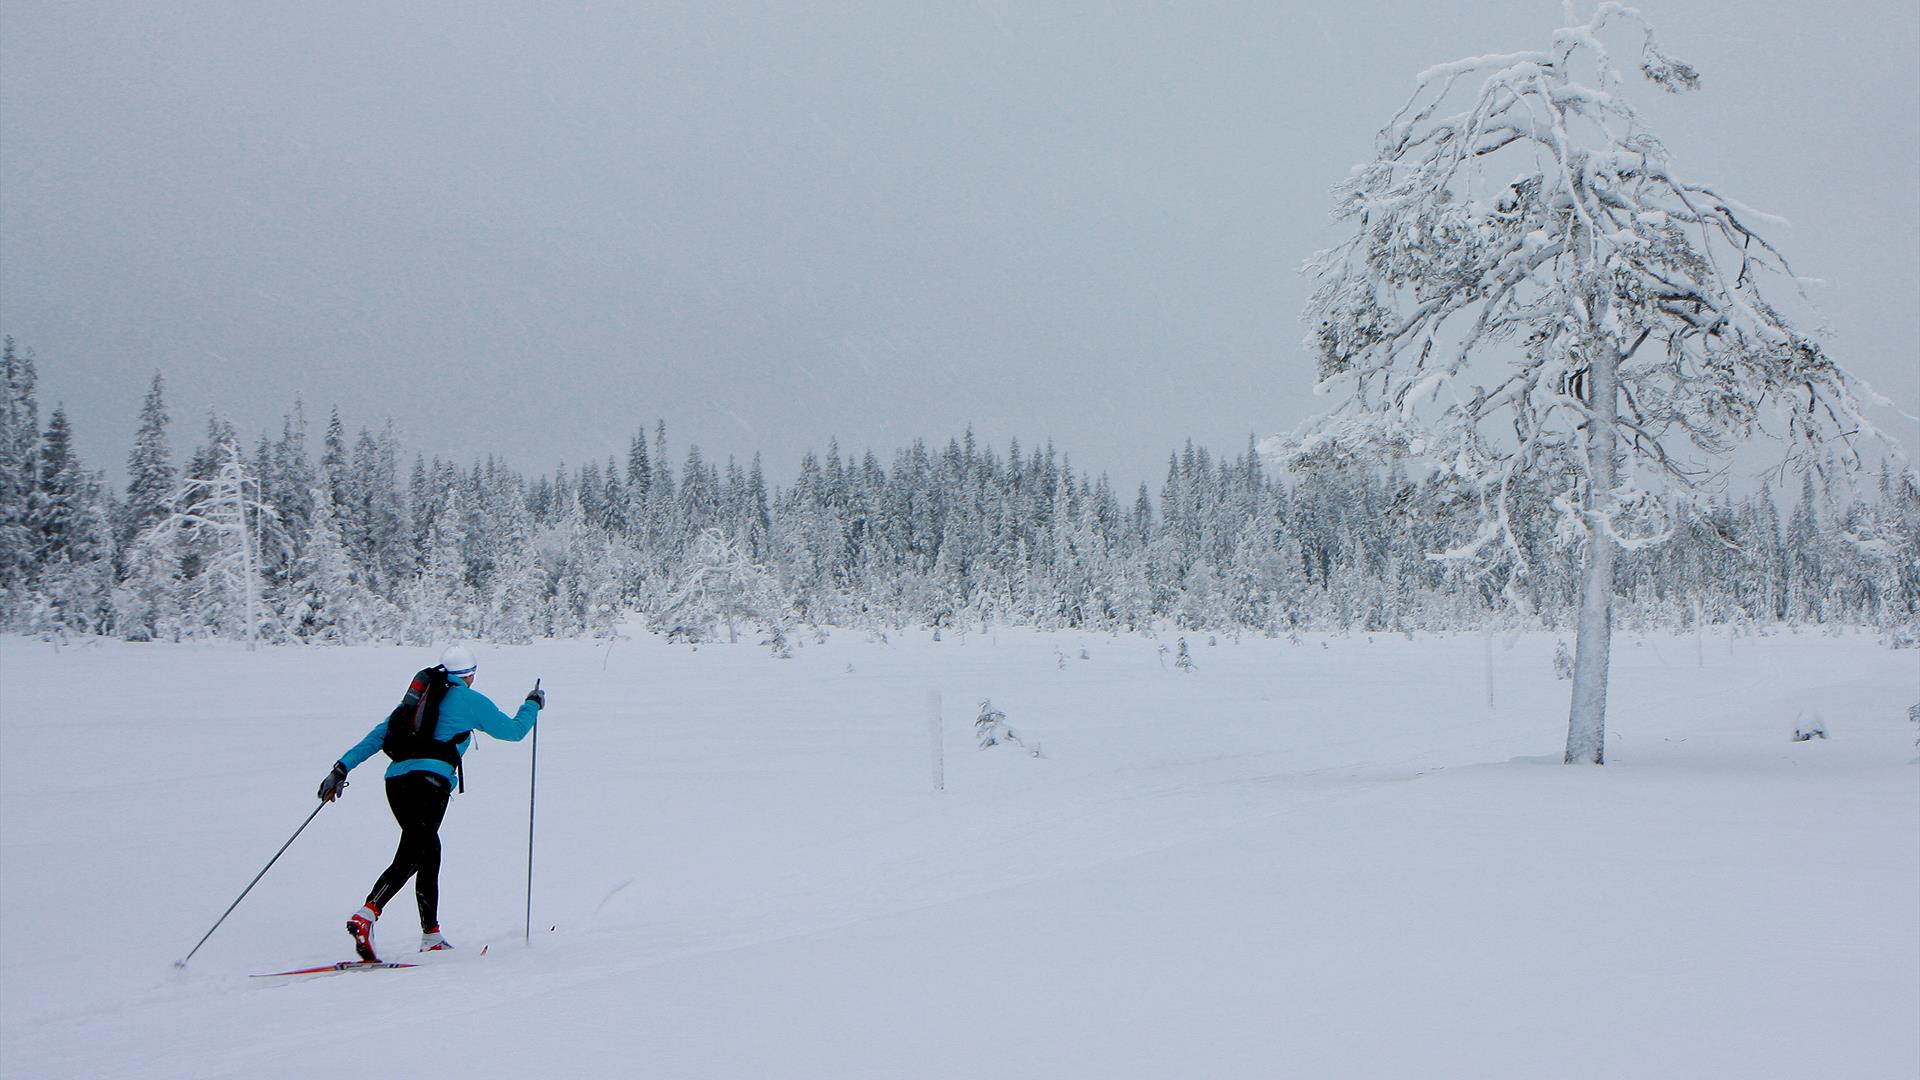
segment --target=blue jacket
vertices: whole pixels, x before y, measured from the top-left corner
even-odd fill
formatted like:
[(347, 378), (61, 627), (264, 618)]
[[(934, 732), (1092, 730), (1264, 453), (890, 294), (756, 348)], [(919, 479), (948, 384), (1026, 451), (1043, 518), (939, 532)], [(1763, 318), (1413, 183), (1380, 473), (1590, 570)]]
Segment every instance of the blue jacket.
[[(446, 693), (440, 704), (435, 733), (435, 740), (451, 741), (468, 732), (479, 731), (506, 741), (520, 741), (534, 728), (539, 708), (533, 701), (527, 701), (511, 716), (503, 712), (488, 698), (467, 686), (463, 680), (456, 676), (450, 677)], [(339, 759), (349, 772), (381, 750), (387, 734), (387, 721), (383, 718), (368, 734)], [(453, 781), (453, 767), (439, 759), (408, 759), (394, 762), (385, 771), (386, 779), (413, 772), (431, 772)], [(457, 745), (462, 756), (473, 743), (470, 739)]]

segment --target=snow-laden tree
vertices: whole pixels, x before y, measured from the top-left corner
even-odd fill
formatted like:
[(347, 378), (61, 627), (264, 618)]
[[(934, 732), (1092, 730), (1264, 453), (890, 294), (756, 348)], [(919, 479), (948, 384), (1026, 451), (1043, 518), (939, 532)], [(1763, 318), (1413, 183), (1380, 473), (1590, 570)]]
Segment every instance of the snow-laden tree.
[[(262, 522), (274, 519), (277, 511), (260, 500), (258, 480), (250, 471), (236, 442), (230, 441), (222, 446), (218, 465), (202, 476), (191, 469), (168, 502), (168, 514), (150, 526), (135, 544), (161, 551), (176, 544), (199, 553), (200, 569), (188, 585), (192, 608), (199, 618), (189, 628), (217, 635), (243, 637), (253, 649), (263, 628), (274, 623), (270, 609), (262, 602), (261, 551)], [(158, 565), (165, 566), (166, 556), (154, 556)]]
[(336, 527), (342, 530), (344, 543), (354, 501), (352, 472), (349, 459), (344, 426), (336, 406), (332, 409), (323, 439), (323, 449), (318, 475), (319, 480), (326, 490), (326, 497), (332, 503)]
[(182, 573), (182, 546), (174, 532), (150, 527), (136, 536), (123, 551), (124, 575), (112, 592), (113, 619), (117, 634), (130, 641), (179, 641), (188, 631), (185, 615), (186, 588)]
[(598, 638), (611, 636), (622, 611), (622, 582), (630, 576), (622, 544), (616, 544), (605, 529), (589, 524), (576, 496), (568, 495), (560, 504), (550, 523), (536, 539), (545, 573), (542, 595), (551, 594), (547, 632), (556, 637), (572, 637), (585, 633)]
[(378, 437), (363, 427), (355, 442), (350, 466), (352, 506), (338, 521), (344, 541), (373, 588), (384, 595), (391, 595), (411, 576), (413, 565), (407, 542), (411, 532), (398, 482), (397, 440), (390, 420)]
[(162, 376), (156, 371), (140, 411), (134, 445), (127, 459), (128, 482), (116, 534), (121, 543), (127, 544), (166, 513), (165, 503), (175, 489), (176, 475), (166, 434), (169, 417), (164, 404)]
[(35, 363), (32, 350), (18, 350), (10, 335), (0, 345), (0, 618), (29, 607), (35, 544), (29, 518), (29, 503), (37, 483), (36, 451), (39, 437)]
[(84, 468), (73, 446), (73, 433), (63, 407), (56, 407), (38, 453), (39, 481), (29, 501), (28, 519), (35, 550), (38, 601), (32, 630), (58, 629), (86, 633), (99, 633), (108, 625), (113, 577), (110, 515), (101, 478)]
[(1862, 414), (1863, 389), (1762, 295), (1763, 285), (1796, 282), (1783, 256), (1755, 229), (1764, 219), (1711, 187), (1688, 179), (1627, 102), (1628, 86), (1608, 42), (1622, 36), (1638, 38), (1641, 75), (1668, 92), (1696, 87), (1696, 71), (1662, 53), (1636, 10), (1607, 2), (1586, 23), (1557, 30), (1546, 50), (1465, 59), (1422, 72), (1410, 102), (1379, 132), (1377, 154), (1340, 187), (1337, 217), (1357, 225), (1353, 238), (1317, 256), (1307, 268), (1318, 284), (1305, 316), (1323, 390), (1342, 399), (1295, 448), (1297, 458), (1374, 461), (1417, 455), (1472, 487), (1481, 506), (1479, 535), (1448, 554), (1463, 558), (1501, 547), (1522, 553), (1513, 497), (1525, 479), (1551, 486), (1561, 537), (1584, 545), (1567, 762), (1602, 762), (1616, 551), (1663, 538), (1673, 495), (1690, 497), (1722, 482), (1725, 451), (1761, 430), (1778, 439), (1795, 468), (1858, 466), (1853, 437), (1871, 429)]
[(1883, 466), (1881, 483), (1882, 511), (1888, 518), (1893, 533), (1898, 539), (1894, 558), (1896, 578), (1895, 595), (1898, 609), (1892, 617), (1907, 623), (1908, 631), (1904, 639), (1913, 644), (1920, 644), (1920, 474), (1909, 468), (1897, 472)]
[(263, 549), (268, 557), (266, 570), (268, 579), (283, 585), (291, 579), (294, 563), (304, 552), (306, 539), (312, 533), (312, 520), (318, 498), (315, 494), (316, 474), (306, 451), (307, 423), (303, 405), (297, 399), (293, 409), (284, 415), (279, 439), (271, 442), (263, 432), (255, 454), (255, 473), (260, 477), (262, 500), (275, 507), (279, 514), (277, 542), (264, 545)]
[(1039, 743), (1029, 747), (1024, 739), (1008, 726), (1005, 712), (994, 707), (989, 699), (982, 699), (975, 723), (975, 733), (979, 750), (986, 750), (998, 745), (1015, 745), (1035, 757), (1039, 756)]
[(403, 590), (403, 605), (406, 611), (405, 638), (412, 644), (426, 644), (447, 639), (473, 637), (478, 628), (480, 604), (477, 592), (468, 580), (466, 558), (462, 550), (469, 534), (460, 492), (449, 490), (445, 504), (429, 530), (425, 563), (421, 573)]
[(643, 539), (647, 526), (647, 502), (652, 484), (652, 469), (647, 453), (646, 440), (643, 432), (637, 432), (630, 442), (624, 489), (625, 499), (623, 530), (630, 536)]
[(1908, 610), (1912, 598), (1901, 596), (1902, 581), (1911, 579), (1901, 571), (1913, 561), (1920, 538), (1902, 526), (1896, 502), (1889, 496), (1876, 503), (1857, 498), (1838, 515), (1831, 567), (1832, 589), (1844, 610), (1872, 619), (1879, 628), (1889, 633), (1912, 629)]
[(533, 541), (531, 515), (517, 497), (503, 502), (503, 513), (496, 516), (495, 525), (501, 532), (501, 539), (486, 597), (486, 632), (490, 640), (505, 644), (526, 644), (545, 627), (543, 606), (546, 593), (546, 574)]
[(657, 614), (656, 624), (666, 627), (670, 633), (697, 641), (704, 639), (716, 622), (725, 627), (728, 643), (736, 643), (741, 626), (755, 623), (771, 628), (782, 628), (788, 617), (787, 606), (769, 570), (751, 559), (744, 544), (716, 527), (703, 530), (686, 556), (676, 588)]
[(350, 644), (370, 641), (396, 621), (392, 607), (359, 580), (335, 523), (332, 504), (322, 489), (314, 488), (311, 494), (311, 518), (299, 557), (294, 561), (283, 604), (284, 619), (290, 632), (309, 643)]
[(1803, 475), (1801, 494), (1787, 525), (1789, 603), (1791, 611), (1802, 620), (1822, 621), (1828, 583), (1827, 535), (1818, 513), (1821, 500), (1812, 472)]
[(28, 494), (26, 515), (34, 561), (44, 563), (66, 555), (76, 543), (80, 543), (84, 517), (89, 506), (96, 498), (92, 476), (85, 471), (73, 447), (73, 431), (62, 405), (54, 410), (39, 447), (36, 462), (38, 474), (34, 488)]

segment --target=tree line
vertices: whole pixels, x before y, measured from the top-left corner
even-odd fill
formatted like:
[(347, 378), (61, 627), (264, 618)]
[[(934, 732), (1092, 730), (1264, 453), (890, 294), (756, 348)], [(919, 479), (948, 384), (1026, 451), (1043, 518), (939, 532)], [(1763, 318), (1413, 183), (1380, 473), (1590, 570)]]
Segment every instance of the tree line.
[[(1188, 444), (1171, 453), (1159, 490), (1117, 491), (1106, 477), (1079, 471), (1052, 446), (980, 446), (970, 431), (939, 446), (917, 441), (883, 461), (876, 451), (806, 453), (791, 483), (770, 485), (760, 462), (709, 461), (696, 444), (674, 455), (663, 423), (634, 435), (625, 456), (527, 476), (494, 457), (466, 465), (403, 453), (391, 425), (349, 434), (336, 409), (315, 437), (299, 404), (250, 447), (216, 414), (183, 464), (176, 462), (161, 376), (147, 390), (121, 492), (81, 461), (63, 408), (40, 425), (34, 356), (6, 339), (0, 417), (0, 627), (14, 632), (112, 635), (130, 640), (239, 639), (292, 644), (610, 636), (631, 615), (676, 640), (755, 640), (783, 654), (801, 629), (920, 627), (954, 631), (999, 624), (1123, 631), (1449, 630), (1516, 622), (1563, 628), (1578, 611), (1580, 537), (1557, 527), (1556, 492), (1544, 483), (1503, 492), (1515, 541), (1494, 558), (1457, 558), (1483, 526), (1482, 493), (1443, 473), (1413, 477), (1398, 463), (1326, 461), (1273, 475), (1253, 441), (1231, 457)], [(1911, 470), (1885, 467), (1864, 491), (1805, 474), (1784, 515), (1772, 491), (1674, 507), (1664, 540), (1624, 551), (1615, 588), (1622, 620), (1647, 627), (1712, 623), (1869, 625), (1910, 640), (1920, 620), (1920, 486)]]

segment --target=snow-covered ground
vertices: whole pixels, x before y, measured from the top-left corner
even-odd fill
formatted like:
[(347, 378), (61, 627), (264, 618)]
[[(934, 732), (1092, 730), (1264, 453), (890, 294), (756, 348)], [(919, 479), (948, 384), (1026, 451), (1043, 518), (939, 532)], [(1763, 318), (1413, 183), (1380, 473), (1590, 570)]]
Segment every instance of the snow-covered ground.
[[(1906, 708), (1920, 695), (1920, 653), (1886, 651), (1867, 635), (1617, 639), (1608, 767), (1562, 767), (1567, 684), (1553, 679), (1551, 635), (1495, 640), (1489, 708), (1485, 638), (1312, 637), (1301, 642), (1191, 638), (1197, 671), (1176, 671), (1160, 640), (1008, 631), (876, 641), (847, 630), (774, 661), (764, 649), (629, 641), (481, 648), (480, 688), (511, 709), (537, 675), (553, 695), (540, 732), (533, 945), (522, 944), (530, 744), (480, 743), (444, 828), (443, 924), (461, 950), (422, 969), (273, 983), (244, 976), (347, 956), (343, 924), (389, 856), (396, 834), (370, 761), (182, 972), (171, 968), (309, 812), (327, 767), (393, 703), (428, 650), (0, 643), (0, 1075), (26, 1077), (1015, 1077), (1546, 1076), (1911, 1077), (1920, 1072), (1920, 772)], [(1044, 754), (973, 750), (972, 717), (988, 696)], [(946, 790), (932, 790), (928, 692), (944, 699)], [(386, 950), (408, 959), (415, 940), (408, 898), (380, 926)], [(1801, 714), (1822, 718), (1830, 740), (1789, 741)]]

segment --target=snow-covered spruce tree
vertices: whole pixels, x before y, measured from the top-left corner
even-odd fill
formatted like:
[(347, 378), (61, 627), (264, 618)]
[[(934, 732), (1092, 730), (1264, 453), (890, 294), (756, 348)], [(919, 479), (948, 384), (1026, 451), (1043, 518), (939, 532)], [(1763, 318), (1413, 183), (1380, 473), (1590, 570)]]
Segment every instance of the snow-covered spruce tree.
[(122, 576), (112, 595), (116, 632), (130, 640), (177, 639), (181, 633), (178, 543), (171, 537), (143, 544), (137, 541), (157, 522), (163, 519), (178, 478), (165, 432), (170, 419), (164, 404), (162, 375), (156, 372), (143, 402), (134, 443), (127, 460), (128, 486), (117, 516), (116, 537)]
[(265, 545), (262, 550), (267, 557), (266, 573), (269, 580), (284, 587), (292, 577), (294, 564), (304, 551), (317, 500), (314, 493), (316, 476), (305, 446), (307, 425), (303, 405), (297, 399), (292, 411), (284, 415), (279, 439), (271, 442), (263, 432), (256, 450), (254, 471), (261, 478), (261, 500), (275, 507), (279, 514), (277, 542)]
[(27, 500), (27, 521), (34, 561), (39, 565), (65, 555), (75, 542), (85, 505), (91, 498), (91, 477), (84, 471), (73, 447), (73, 432), (63, 406), (56, 406), (36, 455), (36, 478)]
[(111, 587), (113, 583), (111, 527), (101, 478), (85, 470), (73, 446), (72, 430), (62, 406), (54, 411), (38, 455), (40, 478), (30, 501), (28, 519), (34, 541), (38, 598), (35, 606), (43, 612), (42, 625), (29, 628), (44, 631), (55, 628), (82, 633), (100, 633), (109, 623)]
[(1007, 723), (1005, 713), (992, 705), (990, 700), (982, 699), (976, 720), (975, 731), (979, 750), (986, 750), (998, 745), (1010, 745), (1019, 747), (1027, 756), (1037, 758), (1041, 756), (1042, 748), (1040, 741), (1031, 741), (1014, 731)]
[[(554, 485), (546, 526), (539, 533), (537, 547), (548, 587), (547, 624), (543, 631), (549, 636), (567, 638), (578, 636), (585, 630), (586, 602), (584, 593), (586, 575), (594, 569), (588, 565), (591, 533), (571, 483), (559, 482)], [(564, 482), (564, 468), (560, 479)]]
[(626, 533), (637, 540), (643, 539), (647, 528), (646, 511), (648, 498), (652, 484), (652, 469), (648, 457), (644, 432), (637, 432), (630, 441), (624, 489), (625, 499), (623, 528)]
[(990, 699), (982, 699), (976, 719), (975, 730), (979, 750), (984, 750), (1005, 742), (1018, 742), (1018, 738), (1008, 726), (1004, 712), (992, 706)]
[(1416, 454), (1476, 489), (1482, 529), (1455, 557), (1499, 547), (1520, 551), (1511, 497), (1522, 478), (1543, 478), (1555, 488), (1560, 535), (1585, 545), (1566, 762), (1603, 762), (1615, 553), (1663, 537), (1669, 496), (1690, 497), (1721, 481), (1717, 460), (1734, 443), (1762, 429), (1779, 439), (1796, 467), (1859, 466), (1852, 436), (1867, 429), (1857, 383), (1761, 295), (1762, 282), (1794, 279), (1782, 255), (1753, 228), (1760, 216), (1675, 171), (1673, 160), (1626, 102), (1627, 86), (1602, 34), (1618, 28), (1641, 37), (1641, 73), (1668, 92), (1697, 86), (1695, 70), (1662, 54), (1636, 11), (1608, 2), (1587, 23), (1557, 31), (1548, 50), (1460, 60), (1421, 73), (1412, 99), (1379, 134), (1377, 155), (1340, 188), (1336, 216), (1358, 225), (1354, 237), (1309, 262), (1318, 286), (1305, 315), (1324, 391), (1343, 399), (1296, 448), (1298, 457), (1377, 461)]
[(1788, 521), (1785, 543), (1788, 563), (1789, 616), (1796, 621), (1813, 622), (1825, 621), (1825, 608), (1829, 582), (1828, 545), (1817, 510), (1821, 501), (1814, 475), (1810, 471), (1802, 477), (1802, 491), (1798, 502)]
[(1185, 637), (1180, 637), (1177, 642), (1177, 651), (1174, 663), (1175, 668), (1186, 673), (1192, 673), (1196, 668)]
[(622, 593), (622, 581), (629, 577), (627, 545), (604, 529), (590, 526), (576, 534), (568, 562), (572, 570), (567, 583), (576, 609), (580, 632), (597, 639), (614, 637), (625, 609)]
[(166, 513), (165, 503), (174, 491), (177, 476), (166, 434), (169, 417), (164, 404), (162, 376), (156, 371), (144, 400), (139, 416), (134, 445), (127, 460), (128, 484), (116, 525), (116, 538), (123, 547)]
[(351, 461), (353, 516), (341, 520), (344, 541), (352, 558), (376, 591), (386, 596), (398, 591), (413, 573), (413, 555), (409, 543), (411, 528), (399, 487), (397, 438), (390, 419), (378, 436), (363, 428), (355, 441)]
[(1882, 511), (1890, 521), (1899, 546), (1895, 556), (1895, 610), (1890, 617), (1906, 626), (1906, 631), (1898, 637), (1909, 645), (1920, 646), (1920, 474), (1909, 468), (1895, 472), (1889, 467), (1883, 466), (1881, 483)]
[(335, 525), (341, 532), (343, 542), (351, 549), (355, 546), (348, 536), (355, 527), (349, 524), (354, 520), (353, 478), (348, 455), (345, 431), (337, 405), (330, 412), (329, 420), (323, 439), (323, 450), (318, 473), (318, 479), (332, 505)]
[(498, 503), (501, 512), (495, 519), (500, 541), (487, 591), (486, 629), (489, 640), (505, 644), (527, 644), (539, 632), (545, 629), (542, 606), (547, 590), (546, 573), (533, 542), (533, 522), (516, 486), (511, 497)]
[(28, 520), (30, 499), (37, 482), (36, 453), (39, 437), (34, 356), (31, 350), (18, 350), (10, 335), (0, 347), (0, 626), (14, 620), (28, 605), (34, 557), (32, 530)]
[(124, 575), (112, 592), (113, 621), (117, 633), (128, 641), (178, 641), (189, 632), (186, 614), (186, 588), (182, 573), (182, 544), (176, 531), (159, 527), (164, 517), (133, 538), (122, 551)]
[(284, 591), (283, 616), (290, 633), (308, 643), (351, 644), (372, 641), (398, 621), (392, 607), (358, 580), (334, 520), (333, 507), (324, 490), (316, 488), (311, 491), (311, 517), (299, 557), (292, 564), (291, 577)]
[(424, 645), (453, 638), (473, 637), (478, 628), (479, 597), (467, 577), (467, 561), (463, 551), (468, 535), (462, 492), (449, 491), (444, 505), (429, 530), (425, 564), (421, 572), (403, 591), (404, 622), (403, 633), (408, 643)]

